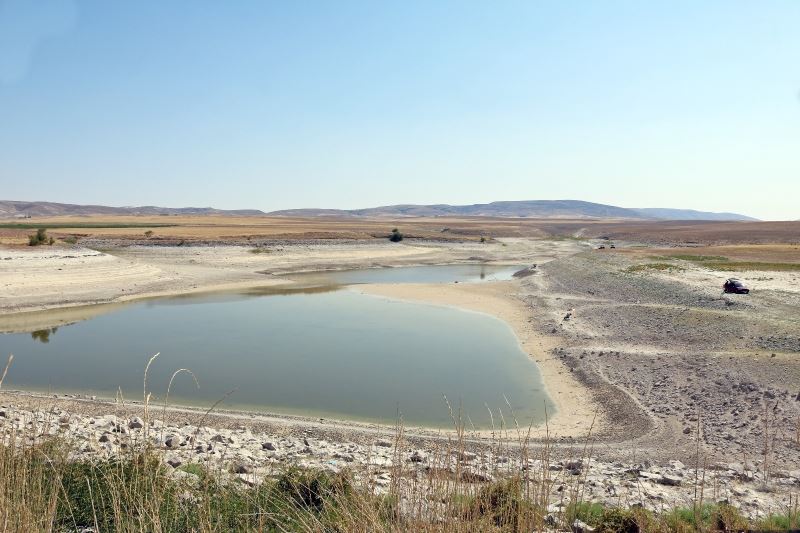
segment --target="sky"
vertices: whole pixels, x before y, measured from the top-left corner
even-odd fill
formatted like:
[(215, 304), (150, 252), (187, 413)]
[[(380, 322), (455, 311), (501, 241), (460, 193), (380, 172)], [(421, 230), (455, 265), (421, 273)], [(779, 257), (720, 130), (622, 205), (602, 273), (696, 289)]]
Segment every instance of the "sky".
[(795, 0), (758, 2), (729, 0), (651, 2), (631, 1), (399, 1), (281, 2), (0, 0), (0, 199), (115, 205), (207, 206), (271, 210), (308, 207), (355, 208), (402, 203), (483, 203), (498, 200), (578, 199), (628, 207), (667, 207), (738, 212), (764, 219), (799, 219), (800, 213), (800, 3)]

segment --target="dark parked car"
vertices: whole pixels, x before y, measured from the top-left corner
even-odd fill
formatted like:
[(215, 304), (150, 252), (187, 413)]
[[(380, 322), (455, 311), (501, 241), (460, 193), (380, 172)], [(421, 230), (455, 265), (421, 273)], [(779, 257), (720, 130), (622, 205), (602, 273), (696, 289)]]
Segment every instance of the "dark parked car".
[(744, 286), (740, 280), (733, 278), (727, 280), (723, 285), (723, 289), (725, 293), (745, 294), (749, 294), (749, 289)]

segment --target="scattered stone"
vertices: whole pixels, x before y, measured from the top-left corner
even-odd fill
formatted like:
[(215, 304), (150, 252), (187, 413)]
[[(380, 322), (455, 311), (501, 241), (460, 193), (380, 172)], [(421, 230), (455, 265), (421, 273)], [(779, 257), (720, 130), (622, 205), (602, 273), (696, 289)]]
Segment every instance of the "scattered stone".
[(419, 450), (415, 450), (412, 454), (409, 459), (412, 462), (417, 463), (421, 463), (426, 461), (427, 459), (427, 454), (424, 453)]
[(239, 464), (234, 465), (233, 469), (234, 473), (239, 474), (250, 474), (253, 472), (253, 468), (250, 466), (246, 464), (242, 463), (237, 463)]
[(662, 474), (659, 481), (662, 485), (673, 486), (680, 486), (682, 482), (682, 478), (678, 476), (675, 476), (667, 474)]

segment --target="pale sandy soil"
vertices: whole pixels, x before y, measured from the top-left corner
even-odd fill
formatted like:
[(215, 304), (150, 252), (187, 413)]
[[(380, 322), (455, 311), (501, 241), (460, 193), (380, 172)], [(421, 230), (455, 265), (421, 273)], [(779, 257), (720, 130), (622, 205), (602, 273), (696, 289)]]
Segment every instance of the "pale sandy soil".
[[(265, 253), (252, 253), (253, 248), (240, 246), (154, 247), (137, 246), (116, 248), (102, 252), (84, 248), (46, 247), (30, 249), (0, 248), (0, 316), (19, 313), (104, 303), (118, 303), (141, 298), (205, 291), (275, 286), (291, 283), (281, 275), (294, 272), (476, 261), (541, 262), (574, 251), (579, 245), (571, 242), (557, 243), (510, 239), (500, 243), (443, 243), (395, 244), (386, 242), (317, 244), (301, 243), (270, 246)], [(9, 320), (0, 322), (0, 331), (14, 331)], [(32, 319), (46, 326), (43, 316)], [(63, 317), (59, 317), (51, 325), (63, 324)]]
[(557, 412), (548, 420), (548, 427), (536, 427), (531, 435), (540, 439), (549, 431), (551, 437), (567, 437), (580, 438), (588, 434), (593, 423), (596, 431), (607, 422), (602, 410), (586, 392), (584, 387), (575, 380), (560, 360), (554, 357), (551, 350), (557, 345), (557, 339), (538, 333), (531, 324), (531, 309), (515, 296), (519, 288), (519, 283), (515, 281), (478, 284), (428, 284), (362, 285), (352, 288), (365, 293), (405, 300), (427, 302), (477, 311), (497, 317), (510, 325), (518, 338), (522, 349), (538, 364), (546, 390), (556, 406)]

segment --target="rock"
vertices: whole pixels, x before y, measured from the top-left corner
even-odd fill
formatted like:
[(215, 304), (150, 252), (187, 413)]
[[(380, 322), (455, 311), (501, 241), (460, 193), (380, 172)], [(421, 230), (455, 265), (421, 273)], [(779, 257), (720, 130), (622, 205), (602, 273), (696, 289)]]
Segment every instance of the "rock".
[(111, 440), (110, 436), (111, 438), (110, 434), (106, 433), (104, 433), (99, 437), (98, 441), (102, 443), (108, 442)]
[(670, 475), (666, 474), (662, 474), (659, 483), (663, 485), (672, 486), (680, 486), (682, 482), (682, 478), (678, 476)]
[(455, 450), (457, 451), (453, 451), (453, 455), (457, 457), (459, 461), (468, 462), (474, 460), (477, 456), (477, 454), (471, 452), (465, 451), (459, 451)]
[(233, 469), (235, 474), (250, 474), (253, 472), (253, 468), (250, 466), (246, 464), (242, 463), (237, 463), (239, 464), (234, 465)]
[(172, 457), (167, 460), (167, 464), (173, 468), (177, 468), (177, 467), (181, 466), (182, 462), (179, 458), (175, 457)]
[(375, 444), (376, 446), (389, 448), (393, 446), (393, 442), (383, 439), (376, 441)]
[(275, 451), (276, 449), (275, 445), (271, 442), (266, 442), (262, 443), (262, 449), (271, 451)]
[(638, 475), (640, 477), (653, 482), (659, 483), (661, 479), (661, 474), (651, 472), (647, 471), (640, 471)]
[(347, 453), (337, 452), (332, 456), (336, 459), (342, 460), (346, 462), (354, 462), (356, 458), (352, 455), (354, 454)]
[(128, 427), (130, 429), (139, 429), (144, 427), (144, 424), (140, 417), (135, 417), (129, 420)]
[(427, 459), (427, 454), (419, 450), (415, 450), (412, 454), (409, 459), (411, 462), (420, 463), (425, 462)]
[(492, 480), (490, 475), (477, 472), (471, 472), (465, 471), (461, 473), (461, 481), (468, 483), (477, 483), (488, 482)]
[(578, 459), (574, 460), (566, 461), (563, 465), (565, 469), (573, 471), (578, 470), (579, 471), (583, 469), (583, 459)]
[(578, 519), (576, 519), (572, 525), (572, 531), (575, 533), (589, 533), (594, 531), (594, 528), (585, 523)]
[(179, 437), (175, 435), (170, 435), (165, 439), (164, 443), (166, 447), (174, 449), (180, 446), (181, 441), (180, 437)]

